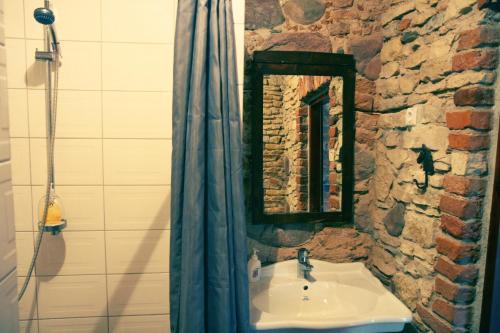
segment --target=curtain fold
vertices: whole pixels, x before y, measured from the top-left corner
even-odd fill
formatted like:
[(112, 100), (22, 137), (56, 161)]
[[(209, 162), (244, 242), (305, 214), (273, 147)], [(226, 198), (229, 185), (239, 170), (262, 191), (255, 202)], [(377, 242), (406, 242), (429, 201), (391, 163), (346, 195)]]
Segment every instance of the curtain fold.
[(177, 16), (174, 61), (173, 112), (173, 129), (170, 270), (170, 314), (172, 333), (231, 333), (248, 332), (249, 328), (246, 236), (242, 171), (242, 160), (239, 103), (236, 74), (236, 58), (231, 3), (227, 0), (179, 0)]

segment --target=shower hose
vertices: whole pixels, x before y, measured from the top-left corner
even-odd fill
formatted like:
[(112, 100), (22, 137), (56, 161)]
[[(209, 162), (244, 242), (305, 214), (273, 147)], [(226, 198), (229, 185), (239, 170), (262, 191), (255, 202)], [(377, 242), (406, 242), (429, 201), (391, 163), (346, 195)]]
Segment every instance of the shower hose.
[(45, 227), (47, 221), (48, 209), (51, 202), (51, 195), (54, 189), (54, 155), (55, 133), (56, 127), (57, 105), (58, 77), (59, 66), (59, 54), (55, 51), (53, 63), (54, 67), (54, 83), (52, 88), (52, 61), (47, 61), (47, 77), (46, 98), (45, 98), (47, 114), (46, 129), (47, 137), (46, 141), (47, 159), (47, 183), (45, 191), (43, 214), (41, 219), (39, 222), (39, 229), (34, 249), (34, 253), (26, 276), (23, 284), (18, 296), (18, 301), (20, 301), (24, 295), (26, 291), (34, 269), (41, 245)]

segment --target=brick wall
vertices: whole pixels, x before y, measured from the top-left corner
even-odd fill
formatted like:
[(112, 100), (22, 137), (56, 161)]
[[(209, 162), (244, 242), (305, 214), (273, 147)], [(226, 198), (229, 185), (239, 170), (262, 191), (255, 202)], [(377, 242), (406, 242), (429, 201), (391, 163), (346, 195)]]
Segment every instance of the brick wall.
[[(477, 287), (482, 278), (479, 259), (484, 253), (486, 240), (481, 237), (488, 223), (484, 210), (486, 192), (491, 183), (489, 160), (493, 141), (492, 122), (499, 116), (495, 114), (495, 93), (499, 38), (498, 15), (477, 0), (359, 0), (325, 1), (324, 6), (292, 0), (282, 4), (270, 0), (263, 2), (247, 2), (245, 42), (248, 60), (254, 50), (293, 50), (350, 53), (356, 57), (358, 74), (356, 79), (355, 228), (325, 228), (321, 226), (249, 226), (249, 243), (264, 250), (264, 260), (273, 261), (292, 258), (298, 246), (310, 247), (314, 257), (336, 262), (364, 260), (373, 273), (414, 312), (414, 325), (419, 331), (452, 332), (477, 331)], [(423, 172), (416, 161), (422, 143), (432, 150), (436, 173), (428, 179), (430, 185), (425, 193), (415, 188), (414, 179), (423, 182)], [(250, 103), (251, 91), (245, 90), (245, 102)], [(266, 12), (260, 13), (254, 9), (258, 6)]]

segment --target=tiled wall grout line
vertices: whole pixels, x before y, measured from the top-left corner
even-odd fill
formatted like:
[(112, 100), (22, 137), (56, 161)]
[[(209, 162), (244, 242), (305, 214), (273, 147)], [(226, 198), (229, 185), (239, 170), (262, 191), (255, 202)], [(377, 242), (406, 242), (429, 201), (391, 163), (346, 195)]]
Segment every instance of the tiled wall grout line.
[[(34, 298), (36, 306), (35, 309), (37, 319), (36, 323), (38, 323), (39, 314), (38, 303), (39, 284), (38, 281), (36, 265), (35, 265), (30, 283), (35, 283), (35, 289)], [(31, 153), (32, 148), (31, 145), (31, 140), (29, 138), (28, 142), (28, 147), (29, 159), (28, 157), (30, 191), (31, 205), (33, 205), (34, 201), (32, 186)], [(26, 86), (24, 90), (26, 94), (26, 106), (28, 130), (28, 139), (30, 134), (30, 129), (29, 114), (30, 106), (28, 97), (27, 84), (27, 77), (25, 77), (26, 82)], [(24, 40), (25, 73), (27, 73), (28, 69), (27, 43), (25, 38)], [(26, 38), (26, 26), (25, 5), (26, 7), (25, 0), (23, 2), (23, 29), (24, 33), (23, 37)], [(32, 222), (32, 227), (33, 250), (35, 245), (37, 234), (37, 229), (35, 229)], [(38, 218), (33, 214), (33, 210), (31, 210), (32, 221), (36, 220)], [(36, 325), (37, 331), (39, 331), (39, 325)]]
[(103, 77), (103, 43), (102, 39), (103, 29), (102, 30), (103, 22), (103, 8), (102, 1), (103, 0), (99, 1), (100, 15), (99, 20), (100, 18), (100, 97), (101, 119), (101, 151), (103, 164), (101, 169), (103, 183), (102, 187), (103, 215), (103, 223), (104, 251), (103, 249), (104, 257), (105, 285), (106, 293), (106, 324), (107, 332), (110, 333), (109, 312), (109, 298), (108, 275), (107, 269), (108, 267), (107, 245), (106, 228), (106, 197), (104, 183), (105, 176), (104, 167), (105, 156), (104, 147), (104, 111), (103, 90), (104, 86)]

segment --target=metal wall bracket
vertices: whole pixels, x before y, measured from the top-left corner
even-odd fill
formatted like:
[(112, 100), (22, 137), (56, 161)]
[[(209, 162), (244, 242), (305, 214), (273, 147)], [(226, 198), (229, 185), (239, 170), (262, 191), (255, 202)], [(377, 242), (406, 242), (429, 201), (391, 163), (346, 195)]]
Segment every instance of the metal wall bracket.
[(46, 51), (39, 51), (37, 48), (35, 54), (35, 59), (41, 61), (54, 61), (54, 52)]
[(429, 175), (434, 175), (435, 171), (434, 168), (434, 164), (432, 156), (432, 153), (423, 143), (419, 154), (417, 158), (417, 163), (422, 165), (420, 167), (424, 170), (425, 176), (425, 180), (423, 184), (419, 184), (415, 178), (414, 182), (418, 188), (423, 192), (425, 192), (428, 186), (428, 179)]

